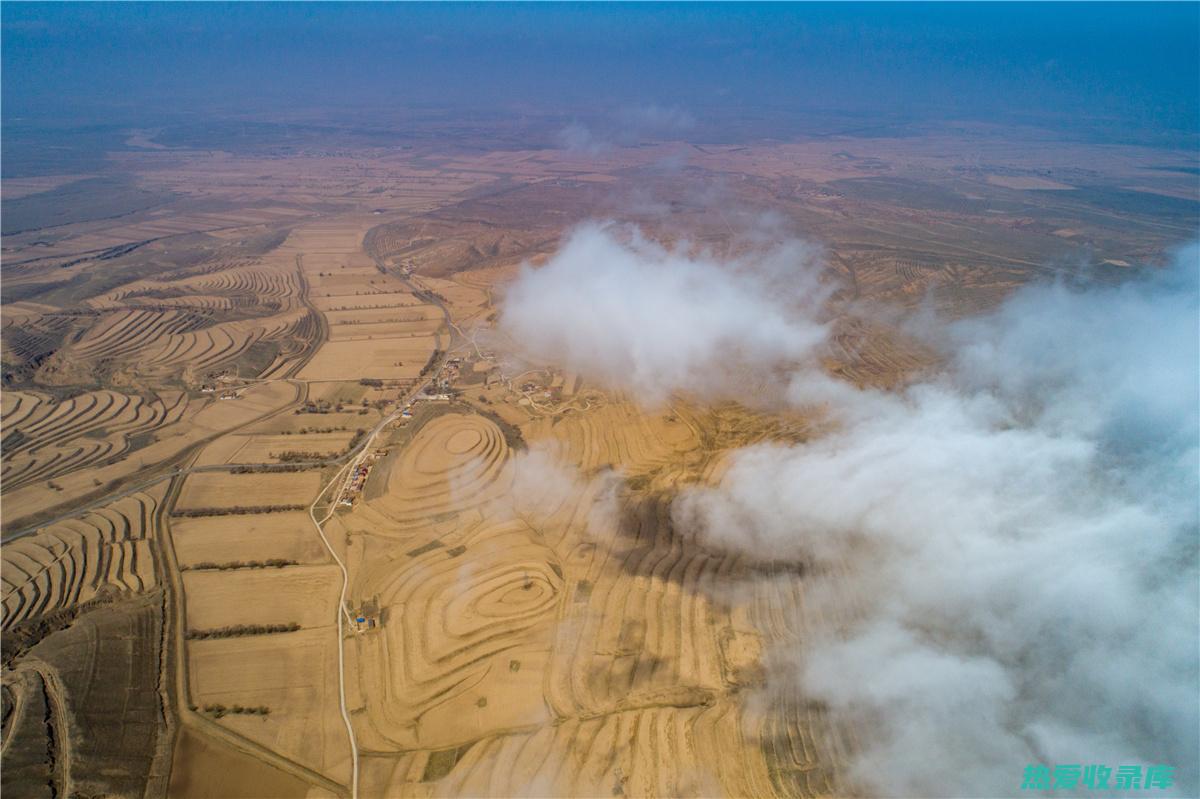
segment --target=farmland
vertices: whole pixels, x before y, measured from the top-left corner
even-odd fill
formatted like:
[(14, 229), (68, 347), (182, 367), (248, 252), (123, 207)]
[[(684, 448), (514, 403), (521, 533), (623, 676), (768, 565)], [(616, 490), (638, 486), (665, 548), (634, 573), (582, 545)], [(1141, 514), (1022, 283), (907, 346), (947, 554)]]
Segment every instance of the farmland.
[[(1196, 219), (1190, 173), (1155, 168), (1172, 153), (1045, 141), (1039, 165), (1004, 131), (981, 132), (968, 149), (950, 133), (898, 138), (842, 136), (692, 147), (668, 140), (585, 152), (497, 143), (464, 131), (416, 138), (401, 147), (368, 147), (332, 132), (328, 148), (202, 147), (203, 130), (163, 134), (170, 147), (125, 149), (110, 158), (145, 194), (114, 193), (112, 216), (97, 212), (116, 183), (84, 174), (5, 179), (5, 202), (20, 201), (22, 225), (4, 234), (2, 437), (5, 739), (3, 789), (17, 795), (258, 796), (386, 797), (564, 795), (813, 797), (840, 794), (859, 739), (796, 685), (767, 694), (770, 652), (801, 650), (828, 606), (812, 599), (807, 563), (751, 557), (702, 545), (670, 510), (682, 491), (719, 483), (738, 448), (812, 441), (828, 430), (821, 408), (783, 406), (750, 374), (734, 396), (713, 399), (675, 391), (659, 403), (518, 351), (495, 324), (514, 278), (552, 256), (573, 226), (596, 217), (634, 223), (651, 239), (733, 258), (769, 211), (821, 244), (820, 281), (830, 291), (820, 369), (845, 384), (894, 391), (939, 368), (939, 353), (897, 320), (925, 308), (957, 319), (984, 312), (1033, 279), (1119, 276), (1122, 264), (1155, 259)], [(111, 750), (93, 744), (121, 723), (130, 732)], [(46, 217), (48, 207), (72, 197), (79, 210)], [(120, 708), (97, 696), (129, 696)]]

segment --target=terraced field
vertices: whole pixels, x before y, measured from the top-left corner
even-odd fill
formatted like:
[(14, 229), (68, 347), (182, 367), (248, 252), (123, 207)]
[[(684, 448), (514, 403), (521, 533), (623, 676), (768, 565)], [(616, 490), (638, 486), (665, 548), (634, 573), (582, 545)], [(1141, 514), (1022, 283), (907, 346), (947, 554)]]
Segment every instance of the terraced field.
[(49, 480), (68, 472), (89, 468), (127, 455), (136, 439), (179, 421), (195, 412), (192, 401), (183, 392), (170, 392), (148, 396), (130, 395), (110, 390), (83, 393), (62, 401), (55, 401), (52, 396), (37, 392), (5, 392), (3, 399), (3, 414), (0, 419), (6, 433), (1, 475), (7, 490), (11, 491), (35, 482)]
[(57, 308), (29, 303), (7, 305), (0, 321), (0, 359), (3, 363), (5, 381), (16, 382), (29, 378), (62, 344), (71, 331), (74, 324), (73, 316), (57, 313)]
[[(762, 685), (762, 652), (803, 635), (792, 620), (803, 603), (800, 578), (786, 569), (765, 582), (741, 559), (697, 548), (671, 527), (670, 499), (681, 486), (719, 478), (725, 451), (753, 441), (806, 435), (807, 421), (759, 417), (733, 405), (706, 409), (681, 402), (657, 413), (546, 368), (515, 375), (482, 356), (473, 331), (491, 324), (493, 287), (514, 274), (510, 255), (533, 243), (503, 242), (471, 271), (451, 269), (405, 278), (403, 258), (381, 267), (361, 249), (374, 220), (351, 215), (296, 227), (269, 253), (201, 262), (176, 279), (141, 277), (99, 294), (65, 322), (32, 302), (22, 312), (64, 336), (38, 374), (63, 381), (99, 375), (136, 375), (138, 382), (182, 381), (189, 390), (89, 389), (59, 400), (47, 389), (6, 392), (4, 479), (19, 502), (45, 505), (57, 493), (78, 493), (83, 479), (116, 480), (193, 446), (176, 480), (60, 522), (13, 545), (5, 564), (4, 630), (111, 596), (156, 596), (161, 586), (174, 592), (178, 751), (221, 763), (225, 746), (252, 758), (295, 791), (336, 795), (359, 772), (360, 796), (533, 795), (819, 796), (833, 793), (844, 740), (803, 697), (786, 697), (768, 711), (746, 698)], [(423, 408), (416, 423), (381, 433), (364, 490), (326, 522), (324, 533), (350, 575), (346, 605), (339, 606), (340, 572), (306, 511), (337, 470), (289, 464), (338, 457), (421, 384), (449, 349), (485, 399)], [(872, 346), (871, 332), (848, 326), (841, 358), (869, 375), (916, 363)], [(163, 502), (169, 585), (155, 569), (154, 534), (138, 534), (156, 517)], [(189, 763), (177, 763), (173, 779), (184, 795), (214, 790)], [(343, 690), (359, 757), (354, 761), (338, 704)]]
[[(159, 525), (178, 494), (169, 477), (184, 473), (202, 446), (231, 431), (268, 419), (301, 401), (306, 387), (287, 380), (324, 335), (323, 321), (305, 301), (305, 285), (293, 254), (271, 256), (285, 237), (271, 226), (296, 214), (220, 220), (237, 231), (228, 236), (198, 234), (187, 223), (147, 222), (133, 242), (93, 234), (57, 236), (63, 255), (8, 266), (11, 240), (7, 236), (2, 352), (4, 391), (0, 398), (5, 540), (1, 560), (5, 709), (4, 792), (16, 796), (162, 796), (167, 792), (177, 713), (170, 683), (174, 673), (163, 649), (174, 594)], [(202, 558), (187, 565), (225, 564), (225, 546), (192, 547)], [(324, 554), (298, 545), (293, 561), (320, 565)], [(354, 430), (334, 434), (329, 447), (342, 450)], [(263, 561), (279, 562), (280, 542), (273, 542)], [(269, 460), (270, 439), (250, 455)], [(21, 742), (10, 747), (9, 735), (18, 729)], [(97, 248), (72, 253), (74, 243)]]
[[(1101, 213), (1058, 187), (1096, 178), (1097, 150), (1076, 142), (1031, 177), (1028, 148), (978, 134), (958, 157), (949, 138), (839, 136), (689, 148), (654, 140), (587, 153), (521, 143), (529, 130), (513, 128), (496, 148), (468, 129), (437, 130), (418, 115), (394, 126), (412, 131), (362, 145), (317, 146), (303, 122), (281, 125), (302, 138), (251, 152), (195, 145), (209, 133), (191, 131), (160, 150), (146, 131), (105, 163), (132, 176), (129, 190), (163, 195), (163, 206), (6, 234), (0, 345), (3, 507), (4, 792), (17, 796), (345, 797), (516, 796), (831, 796), (848, 792), (843, 776), (859, 742), (786, 680), (766, 682), (774, 653), (802, 653), (829, 607), (808, 594), (807, 564), (733, 555), (701, 544), (670, 512), (680, 490), (720, 480), (735, 449), (759, 442), (800, 442), (822, 433), (822, 417), (672, 397), (659, 408), (583, 380), (580, 365), (533, 363), (492, 329), (509, 280), (555, 251), (564, 232), (589, 217), (627, 220), (667, 243), (689, 238), (700, 252), (737, 253), (743, 223), (763, 209), (825, 247), (832, 299), (825, 371), (855, 385), (894, 389), (938, 366), (936, 355), (882, 322), (862, 318), (872, 303), (963, 316), (989, 308), (1033, 274), (1136, 264), (1192, 230), (1191, 217)], [(1180, 156), (1112, 148), (1113, 186), (1158, 185), (1159, 197), (1194, 195), (1193, 172), (1163, 173)], [(65, 175), (5, 182), (6, 202), (93, 178)], [(774, 377), (745, 369), (737, 386), (749, 406)]]
[[(746, 563), (689, 546), (670, 524), (669, 497), (675, 486), (719, 472), (719, 451), (764, 435), (770, 425), (726, 413), (707, 413), (684, 406), (654, 417), (618, 400), (590, 412), (533, 420), (523, 428), (535, 451), (513, 452), (498, 426), (480, 415), (452, 412), (432, 417), (384, 467), (366, 502), (336, 521), (348, 535), (354, 604), (368, 620), (350, 641), (354, 677), (347, 694), (364, 759), (364, 793), (371, 795), (600, 795), (710, 795), (817, 796), (831, 793), (838, 741), (817, 711), (800, 707), (763, 714), (745, 702), (741, 692), (761, 682), (759, 658), (772, 637), (797, 634), (764, 626), (763, 609), (772, 621), (800, 601), (799, 583), (769, 582), (769, 591), (746, 580)], [(607, 475), (616, 471), (626, 476), (621, 490)]]
[[(238, 270), (236, 275), (221, 274), (203, 278), (206, 290), (228, 289), (232, 296), (203, 298), (178, 308), (163, 308), (160, 302), (155, 309), (134, 306), (102, 313), (95, 324), (62, 352), (61, 358), (108, 366), (136, 361), (140, 374), (171, 373), (183, 368), (201, 374), (235, 361), (258, 341), (302, 342), (311, 337), (312, 331), (301, 327), (310, 324), (310, 312), (296, 304), (295, 276), (264, 270)], [(216, 311), (234, 314), (247, 311), (269, 315), (223, 322), (213, 318)], [(256, 287), (264, 293), (255, 294)]]
[[(163, 790), (166, 762), (160, 758), (170, 733), (161, 723), (165, 710), (159, 688), (162, 600), (156, 548), (158, 515), (165, 492), (161, 489), (139, 492), (74, 518), (47, 526), (32, 535), (5, 544), (0, 554), (5, 655), (4, 688), (13, 703), (13, 729), (5, 728), (5, 792), (14, 795), (136, 795)], [(29, 727), (17, 748), (10, 748), (9, 735), (17, 727)], [(10, 782), (10, 774), (22, 775)]]
[(894, 331), (889, 331), (877, 325), (872, 325), (859, 318), (843, 317), (836, 322), (830, 340), (832, 352), (827, 365), (830, 371), (860, 386), (892, 388), (914, 379), (937, 364), (937, 356), (933, 351), (917, 342)]
[(423, 219), (413, 222), (382, 225), (372, 230), (365, 240), (365, 248), (376, 258), (395, 266), (408, 266), (423, 275), (441, 277), (455, 273), (494, 267), (498, 263), (514, 263), (553, 245), (554, 237), (543, 230), (538, 230), (535, 222), (532, 230), (500, 229), (474, 219)]
[(3, 629), (90, 601), (107, 590), (141, 592), (153, 588), (158, 581), (150, 542), (153, 537), (154, 516), (161, 498), (160, 490), (154, 493), (138, 493), (80, 517), (50, 526), (31, 536), (6, 544), (3, 550)]
[(390, 469), (388, 482), (379, 498), (371, 502), (370, 509), (391, 521), (389, 528), (406, 531), (426, 525), (429, 518), (479, 507), (505, 494), (511, 477), (505, 470), (510, 454), (499, 429), (482, 417), (451, 414), (434, 419), (402, 453), (398, 461)]
[[(298, 386), (284, 381), (257, 384), (239, 392), (237, 401), (220, 401), (204, 395), (188, 396), (178, 391), (161, 391), (155, 400), (113, 392), (92, 392), (52, 404), (40, 392), (7, 392), (6, 399), (16, 421), (5, 425), (6, 445), (15, 449), (11, 461), (5, 460), (5, 499), (3, 513), (6, 524), (45, 518), (55, 509), (108, 493), (136, 478), (147, 480), (166, 463), (211, 437), (278, 412), (298, 398)], [(22, 439), (25, 424), (32, 428), (33, 441)], [(99, 425), (96, 415), (110, 414), (109, 422)], [(83, 436), (74, 432), (76, 423), (83, 425)], [(14, 482), (10, 489), (8, 479), (11, 472)]]

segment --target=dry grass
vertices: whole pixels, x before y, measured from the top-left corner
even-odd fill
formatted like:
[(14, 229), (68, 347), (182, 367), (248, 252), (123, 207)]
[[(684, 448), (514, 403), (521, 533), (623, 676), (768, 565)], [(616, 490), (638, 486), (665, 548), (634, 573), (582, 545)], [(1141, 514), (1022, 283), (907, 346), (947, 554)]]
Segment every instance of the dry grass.
[[(196, 462), (197, 466), (220, 464), (257, 464), (282, 462), (289, 453), (306, 455), (299, 460), (315, 460), (334, 457), (344, 453), (355, 434), (352, 430), (326, 433), (268, 434), (232, 435), (223, 437), (204, 449)], [(356, 416), (359, 426), (366, 425), (365, 417)]]
[(290, 566), (283, 569), (252, 569), (219, 571), (197, 570), (185, 572), (183, 579), (188, 601), (188, 629), (202, 630), (241, 625), (269, 625), (299, 623), (304, 628), (329, 626), (334, 620), (324, 611), (330, 603), (335, 602), (339, 583), (334, 566)]
[(201, 473), (193, 475), (188, 478), (177, 502), (176, 507), (182, 510), (289, 505), (307, 505), (314, 499), (321, 484), (321, 475), (317, 472), (308, 472), (236, 474), (221, 472)]
[(435, 337), (426, 335), (376, 339), (331, 341), (326, 343), (300, 374), (301, 379), (316, 381), (356, 381), (362, 378), (372, 378), (390, 380), (400, 379), (405, 380), (417, 378), (438, 343)]
[(319, 796), (333, 796), (328, 793), (316, 793), (307, 782), (280, 770), (235, 749), (185, 727), (180, 733), (175, 747), (169, 795), (183, 799), (211, 799), (216, 796), (231, 799), (260, 799), (266, 795), (282, 799), (302, 799)]
[(224, 563), (235, 561), (264, 561), (274, 557), (305, 563), (324, 563), (329, 558), (320, 541), (314, 534), (307, 514), (302, 512), (172, 519), (172, 538), (180, 566), (186, 567), (205, 562)]

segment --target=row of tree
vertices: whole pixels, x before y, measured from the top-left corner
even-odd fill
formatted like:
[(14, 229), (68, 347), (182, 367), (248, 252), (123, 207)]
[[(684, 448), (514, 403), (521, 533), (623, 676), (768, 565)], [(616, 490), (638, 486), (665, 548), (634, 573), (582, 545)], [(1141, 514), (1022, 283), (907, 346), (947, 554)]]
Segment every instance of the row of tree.
[(304, 510), (306, 506), (302, 504), (277, 504), (277, 505), (214, 507), (206, 507), (186, 509), (174, 509), (171, 515), (179, 517), (203, 517), (225, 515), (240, 515), (270, 513)]
[(288, 473), (305, 471), (322, 467), (326, 463), (322, 462), (314, 464), (248, 464), (235, 466), (229, 470), (231, 474), (263, 473)]
[[(228, 714), (246, 714), (267, 716), (270, 712), (269, 707), (264, 705), (256, 706), (243, 706), (238, 704), (228, 707), (220, 703), (211, 703), (203, 706), (203, 711), (219, 719)], [(200, 708), (192, 704), (191, 708), (194, 712)]]
[(328, 457), (328, 453), (297, 450), (286, 450), (278, 453), (271, 453), (271, 457), (276, 459), (284, 463), (288, 463), (314, 461), (322, 461)]
[(221, 563), (206, 561), (194, 564), (181, 566), (180, 571), (193, 570), (220, 570), (282, 568), (292, 565), (298, 565), (298, 560), (274, 558), (265, 560), (237, 561)]
[(286, 624), (270, 624), (234, 625), (203, 630), (188, 630), (185, 636), (187, 640), (197, 640), (283, 633), (301, 630), (300, 624), (294, 622)]

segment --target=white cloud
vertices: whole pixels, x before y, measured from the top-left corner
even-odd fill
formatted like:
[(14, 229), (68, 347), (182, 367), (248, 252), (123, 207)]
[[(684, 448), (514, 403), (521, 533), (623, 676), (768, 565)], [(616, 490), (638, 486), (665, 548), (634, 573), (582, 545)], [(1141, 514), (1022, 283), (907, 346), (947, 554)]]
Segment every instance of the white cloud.
[(648, 403), (660, 402), (672, 391), (694, 391), (714, 396), (738, 393), (746, 376), (762, 375), (810, 356), (825, 336), (822, 325), (812, 320), (811, 307), (820, 304), (825, 292), (816, 280), (816, 250), (795, 240), (730, 261), (688, 250), (687, 244), (668, 249), (636, 233), (594, 223), (576, 230), (545, 267), (524, 270), (506, 294), (499, 327), (533, 356), (568, 366), (608, 384), (634, 390)]
[(1193, 248), (1182, 255), (1175, 269), (1152, 280), (1079, 292), (1044, 286), (1019, 293), (992, 316), (950, 328), (952, 365), (944, 378), (897, 395), (840, 391), (842, 430), (801, 447), (761, 446), (740, 451), (719, 487), (687, 490), (674, 506), (677, 524), (713, 546), (836, 565), (837, 580), (813, 577), (806, 592), (810, 603), (830, 606), (811, 615), (846, 619), (840, 608), (861, 608), (846, 629), (815, 629), (805, 648), (785, 658), (804, 691), (856, 726), (864, 747), (851, 776), (872, 793), (906, 796), (1017, 795), (1024, 763), (1162, 763), (1177, 766), (1180, 795), (1197, 791), (1198, 571), (1198, 394), (1196, 256)]
[(900, 796), (1018, 795), (1026, 763), (1168, 764), (1178, 768), (1175, 795), (1197, 795), (1198, 713), (1200, 462), (1197, 248), (1182, 251), (1173, 268), (1117, 287), (1036, 286), (1019, 292), (991, 315), (941, 329), (949, 365), (942, 376), (895, 394), (856, 390), (811, 367), (824, 337), (812, 249), (793, 242), (729, 262), (590, 225), (575, 234), (545, 268), (523, 273), (510, 292), (501, 323), (508, 333), (536, 354), (656, 401), (678, 389), (721, 396), (752, 375), (786, 369), (795, 403), (823, 402), (841, 424), (835, 432), (801, 446), (761, 445), (739, 451), (719, 485), (684, 491), (672, 508), (678, 531), (710, 546), (834, 567), (811, 569), (805, 583), (806, 619), (838, 619), (837, 625), (811, 627), (802, 649), (774, 653), (775, 673), (855, 727), (861, 746), (848, 776), (867, 792)]

